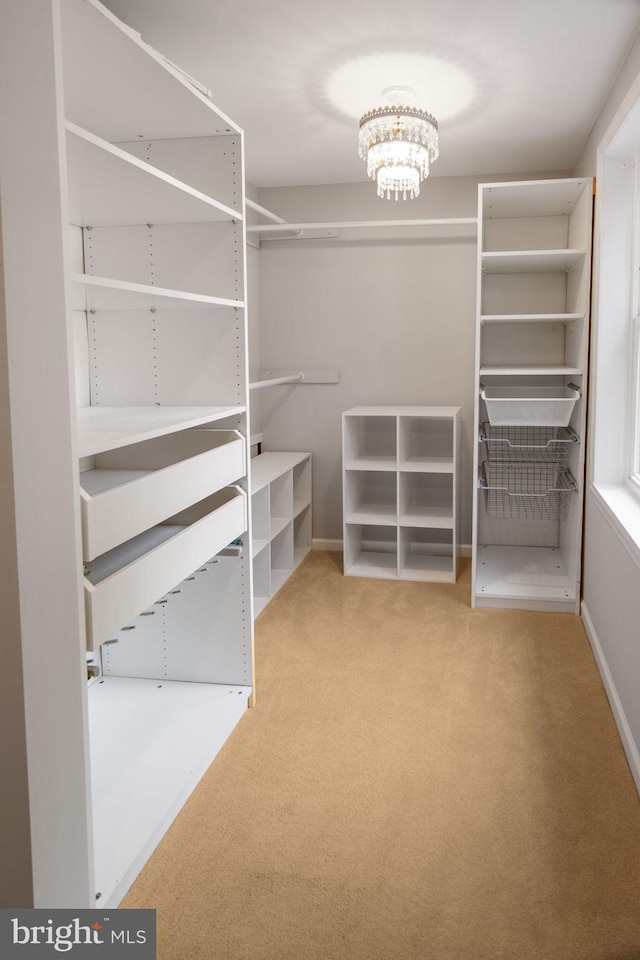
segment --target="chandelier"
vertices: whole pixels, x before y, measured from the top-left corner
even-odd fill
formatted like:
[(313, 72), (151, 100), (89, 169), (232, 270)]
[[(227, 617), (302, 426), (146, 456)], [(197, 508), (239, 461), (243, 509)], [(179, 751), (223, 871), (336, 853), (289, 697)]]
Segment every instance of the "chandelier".
[(427, 112), (414, 106), (404, 106), (399, 103), (393, 103), (369, 111), (361, 117), (359, 127), (359, 156), (367, 162), (367, 174), (377, 181), (377, 195), (389, 199), (394, 195), (396, 200), (418, 197), (420, 190), (420, 182), (428, 176), (430, 165), (438, 158), (438, 124), (434, 117)]

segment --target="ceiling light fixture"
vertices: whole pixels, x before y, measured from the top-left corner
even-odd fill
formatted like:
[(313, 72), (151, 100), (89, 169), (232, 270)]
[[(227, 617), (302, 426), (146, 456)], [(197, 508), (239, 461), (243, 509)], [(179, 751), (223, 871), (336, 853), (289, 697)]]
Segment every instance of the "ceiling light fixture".
[(377, 195), (389, 199), (394, 196), (396, 200), (418, 197), (420, 190), (420, 182), (428, 176), (430, 167), (439, 155), (437, 120), (426, 111), (410, 104), (415, 92), (405, 87), (386, 88), (382, 94), (384, 105), (369, 111), (361, 117), (359, 127), (359, 155), (367, 164), (367, 174), (377, 181)]

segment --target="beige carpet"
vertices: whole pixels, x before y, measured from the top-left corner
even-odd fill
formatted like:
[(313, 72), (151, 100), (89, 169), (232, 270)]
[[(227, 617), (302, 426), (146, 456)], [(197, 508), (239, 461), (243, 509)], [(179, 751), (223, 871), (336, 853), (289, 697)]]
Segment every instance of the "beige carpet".
[(640, 960), (640, 804), (581, 621), (574, 616), (469, 609), (469, 565), (454, 586), (343, 578), (339, 554), (312, 553), (257, 620), (258, 705), (246, 714), (126, 898), (122, 906), (158, 909), (159, 960), (512, 960)]

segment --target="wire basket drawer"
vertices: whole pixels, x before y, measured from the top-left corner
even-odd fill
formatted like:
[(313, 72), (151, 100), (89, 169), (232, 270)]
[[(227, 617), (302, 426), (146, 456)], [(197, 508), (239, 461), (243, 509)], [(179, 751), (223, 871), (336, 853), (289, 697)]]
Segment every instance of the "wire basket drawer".
[(563, 427), (523, 426), (493, 426), (488, 421), (482, 424), (481, 438), (486, 444), (487, 456), (490, 461), (529, 463), (564, 463), (572, 447), (578, 440), (578, 436), (571, 428)]
[(569, 470), (558, 464), (527, 464), (511, 465), (506, 462), (483, 462), (481, 485), (485, 491), (487, 513), (490, 517), (524, 520), (567, 520), (572, 496), (577, 492), (577, 484)]
[(485, 403), (488, 419), (492, 425), (521, 425), (568, 426), (575, 404), (580, 396), (579, 390), (569, 386), (563, 387), (486, 387), (481, 392), (482, 399)]

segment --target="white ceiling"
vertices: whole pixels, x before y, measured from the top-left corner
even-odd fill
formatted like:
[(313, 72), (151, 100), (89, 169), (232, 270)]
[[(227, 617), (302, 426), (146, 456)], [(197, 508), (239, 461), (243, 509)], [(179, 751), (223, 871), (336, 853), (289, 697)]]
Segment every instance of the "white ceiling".
[(258, 187), (366, 180), (364, 165), (357, 155), (357, 116), (352, 115), (362, 97), (367, 99), (361, 110), (377, 105), (383, 86), (404, 84), (420, 88), (421, 58), (431, 58), (458, 71), (470, 99), (453, 117), (445, 101), (453, 86), (450, 75), (443, 88), (438, 71), (428, 77), (422, 106), (440, 117), (440, 156), (431, 173), (440, 176), (572, 169), (616, 75), (640, 27), (640, 0), (352, 0), (106, 0), (106, 5), (151, 44), (211, 90), (215, 104), (245, 129), (247, 178)]

